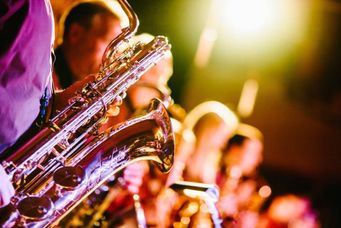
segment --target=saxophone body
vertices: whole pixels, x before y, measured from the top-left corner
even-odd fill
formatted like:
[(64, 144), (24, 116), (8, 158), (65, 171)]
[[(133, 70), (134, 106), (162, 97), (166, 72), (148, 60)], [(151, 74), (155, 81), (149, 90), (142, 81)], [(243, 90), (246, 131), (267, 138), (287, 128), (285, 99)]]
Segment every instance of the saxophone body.
[(151, 104), (148, 113), (142, 116), (136, 117), (120, 124), (114, 128), (109, 130), (103, 134), (84, 144), (72, 158), (62, 164), (56, 164), (58, 167), (52, 175), (45, 179), (40, 179), (36, 182), (31, 182), (29, 187), (30, 194), (23, 191), (15, 196), (12, 202), (16, 200), (17, 202), (11, 204), (12, 213), (8, 214), (9, 218), (4, 223), (0, 224), (5, 227), (19, 226), (28, 227), (43, 227), (50, 226), (57, 223), (86, 197), (110, 177), (131, 163), (140, 160), (150, 160), (156, 162), (161, 171), (166, 172), (170, 169), (173, 163), (174, 138), (169, 117), (166, 110), (161, 101), (154, 99)]
[(151, 160), (156, 162), (162, 171), (168, 171), (172, 165), (173, 161), (174, 139), (169, 117), (161, 101), (155, 99), (151, 104), (148, 114), (124, 122), (118, 126), (101, 134), (97, 132), (110, 104), (123, 98), (128, 88), (132, 85), (151, 67), (159, 61), (170, 48), (166, 37), (156, 36), (152, 41), (146, 44), (140, 43), (129, 45), (129, 40), (137, 30), (138, 20), (136, 15), (126, 0), (118, 0), (129, 20), (129, 27), (123, 29), (121, 34), (109, 44), (104, 54), (100, 70), (95, 80), (87, 84), (69, 101), (69, 105), (59, 112), (42, 130), (6, 159), (2, 163), (15, 189), (16, 193), (7, 209), (7, 214), (2, 214), (0, 221), (0, 227), (47, 227), (55, 224), (108, 178), (132, 162), (139, 160)]

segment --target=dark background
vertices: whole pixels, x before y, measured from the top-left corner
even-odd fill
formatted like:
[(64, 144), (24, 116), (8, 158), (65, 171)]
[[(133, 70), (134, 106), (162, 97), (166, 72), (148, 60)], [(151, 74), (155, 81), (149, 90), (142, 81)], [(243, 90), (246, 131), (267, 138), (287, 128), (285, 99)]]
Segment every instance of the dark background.
[(174, 73), (170, 83), (174, 100), (188, 111), (196, 105), (206, 100), (217, 100), (227, 104), (234, 110), (237, 105), (243, 83), (251, 75), (256, 78), (260, 86), (253, 114), (242, 121), (260, 128), (265, 137), (264, 163), (261, 170), (273, 190), (273, 197), (279, 194), (292, 193), (310, 197), (321, 221), (322, 227), (341, 227), (341, 199), (340, 195), (341, 185), (341, 150), (339, 145), (341, 141), (341, 77), (340, 73), (341, 57), (340, 37), (341, 27), (341, 6), (339, 1), (311, 1), (307, 26), (302, 31), (307, 42), (299, 44), (288, 41), (279, 42), (273, 51), (286, 50), (279, 60), (271, 57), (253, 62), (241, 52), (237, 60), (229, 51), (228, 35), (222, 33), (218, 38), (208, 65), (201, 70), (193, 68), (193, 60), (199, 37), (208, 15), (209, 0), (174, 0), (170, 1), (150, 0), (135, 0), (130, 2), (140, 19), (139, 33), (146, 32), (156, 35), (164, 35), (169, 38), (174, 56)]

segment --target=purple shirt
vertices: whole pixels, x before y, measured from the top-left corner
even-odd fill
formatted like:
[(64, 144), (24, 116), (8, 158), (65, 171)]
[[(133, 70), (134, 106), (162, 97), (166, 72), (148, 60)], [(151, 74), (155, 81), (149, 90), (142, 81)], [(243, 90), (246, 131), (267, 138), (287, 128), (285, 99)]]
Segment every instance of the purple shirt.
[(54, 36), (53, 16), (49, 0), (0, 0), (0, 154), (4, 149), (12, 144), (29, 128), (36, 118), (39, 112), (40, 104), (40, 100), (46, 88), (51, 80), (51, 52)]

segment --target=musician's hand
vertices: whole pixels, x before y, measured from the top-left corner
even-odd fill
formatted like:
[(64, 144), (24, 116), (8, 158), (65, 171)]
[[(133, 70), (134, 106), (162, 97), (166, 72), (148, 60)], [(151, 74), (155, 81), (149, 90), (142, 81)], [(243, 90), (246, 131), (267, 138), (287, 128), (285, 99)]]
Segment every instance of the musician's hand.
[(0, 203), (0, 207), (7, 205), (10, 201), (11, 197), (13, 196), (15, 192), (13, 187), (11, 183), (8, 178), (7, 173), (6, 175), (5, 171), (1, 165), (0, 166)]
[(61, 110), (67, 106), (69, 102), (69, 99), (75, 96), (75, 92), (81, 90), (85, 85), (87, 83), (95, 80), (95, 76), (97, 75), (88, 75), (81, 80), (77, 81), (70, 86), (64, 90), (60, 91), (56, 91), (54, 103), (53, 112), (56, 112), (57, 110)]
[(124, 172), (123, 177), (125, 183), (125, 187), (127, 188), (129, 192), (134, 193), (138, 193), (139, 191), (139, 189), (143, 182), (143, 178), (145, 174), (149, 171), (149, 167), (147, 161), (140, 161), (131, 164), (125, 168)]

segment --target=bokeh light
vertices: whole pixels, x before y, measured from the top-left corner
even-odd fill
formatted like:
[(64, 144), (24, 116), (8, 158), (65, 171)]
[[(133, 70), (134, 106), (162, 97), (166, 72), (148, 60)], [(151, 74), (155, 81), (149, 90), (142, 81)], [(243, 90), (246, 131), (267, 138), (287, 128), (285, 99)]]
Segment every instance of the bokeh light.
[(279, 17), (278, 10), (278, 1), (268, 0), (225, 0), (227, 1), (222, 1), (223, 5), (222, 4), (220, 15), (222, 19), (226, 24), (227, 28), (233, 31), (236, 35), (241, 36), (254, 36), (261, 33), (265, 31), (275, 24)]
[[(296, 45), (304, 41), (309, 14), (309, 5), (306, 1), (284, 0), (215, 0), (219, 2), (220, 7), (217, 8), (218, 18), (217, 28), (219, 35), (219, 49), (228, 50), (228, 55), (236, 61), (245, 60), (245, 58), (253, 62), (267, 62), (281, 58), (287, 54)], [(226, 56), (223, 52), (222, 59)]]
[(218, 17), (223, 29), (226, 30), (231, 37), (237, 40), (244, 40), (263, 39), (270, 36), (274, 38), (284, 38), (296, 34), (300, 34), (306, 22), (307, 10), (307, 5), (304, 1), (286, 0), (214, 0), (220, 2), (217, 4)]
[(218, 49), (219, 58), (224, 59), (232, 59), (237, 62), (240, 61), (251, 60), (251, 63), (260, 61), (278, 59), (292, 50), (289, 49), (298, 44), (304, 42), (310, 12), (310, 3), (305, 1), (285, 0), (212, 0), (204, 28), (202, 30), (198, 43), (196, 54), (194, 60), (195, 65), (200, 68), (205, 67), (213, 56), (215, 51)]

